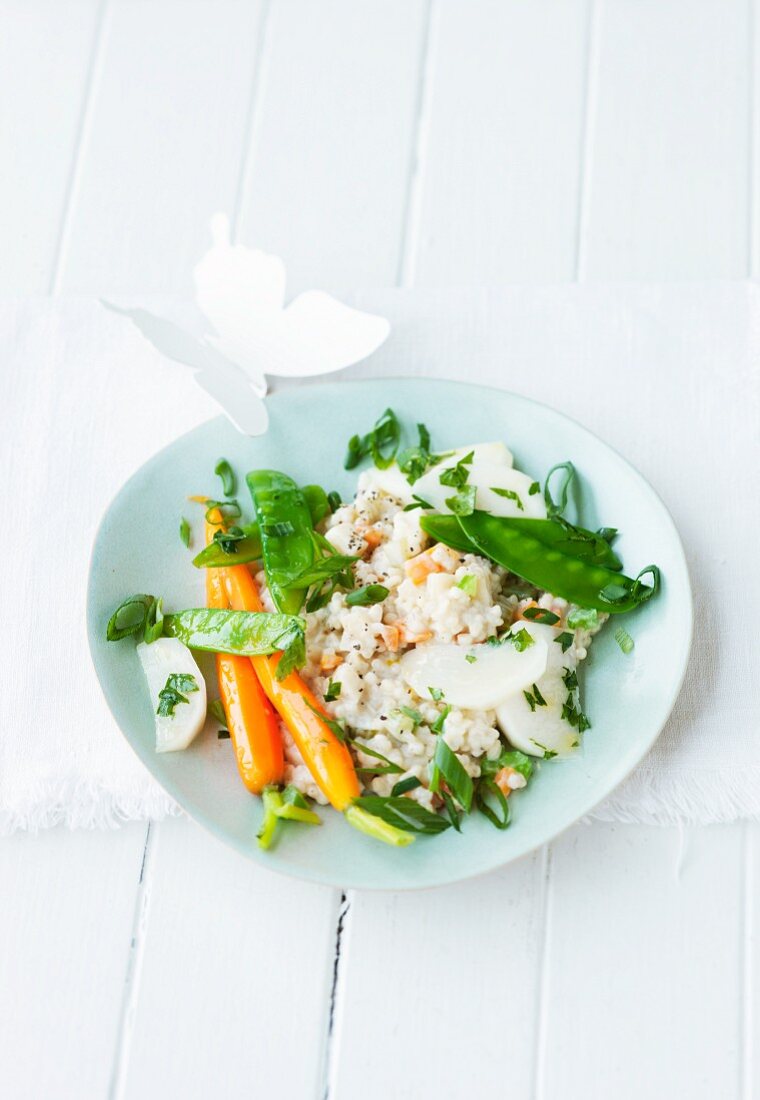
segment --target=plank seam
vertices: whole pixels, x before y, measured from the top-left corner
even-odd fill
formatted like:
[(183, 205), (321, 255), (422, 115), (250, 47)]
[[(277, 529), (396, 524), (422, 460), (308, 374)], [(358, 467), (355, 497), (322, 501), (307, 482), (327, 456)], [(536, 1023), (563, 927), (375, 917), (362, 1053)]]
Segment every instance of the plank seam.
[(106, 29), (110, 0), (100, 0), (96, 18), (79, 119), (76, 132), (73, 155), (66, 185), (59, 231), (54, 251), (48, 294), (55, 296), (59, 294), (64, 262), (69, 245), (75, 198), (80, 184), (85, 150), (88, 140), (94, 108), (95, 96), (102, 72)]
[(413, 283), (417, 257), (421, 214), (421, 205), (432, 111), (432, 93), (437, 17), (436, 0), (427, 0), (420, 46), (419, 69), (415, 106), (415, 118), (410, 149), (408, 177), (402, 216), (402, 232), (396, 282), (399, 287), (410, 287)]
[(542, 849), (541, 868), (540, 930), (540, 943), (536, 979), (534, 1035), (531, 1096), (536, 1100), (540, 1100), (544, 1093), (544, 1076), (546, 1056), (547, 1022), (549, 998), (548, 994), (549, 974), (548, 960), (552, 918), (552, 850), (548, 844)]
[(261, 108), (267, 63), (270, 35), (272, 5), (271, 0), (264, 0), (258, 26), (257, 45), (252, 68), (251, 86), (243, 133), (241, 165), (237, 185), (231, 222), (232, 240), (238, 239), (246, 195), (248, 189), (254, 157), (254, 152), (262, 114)]
[(333, 1090), (333, 1077), (335, 1069), (335, 1048), (341, 1045), (334, 1040), (338, 1029), (336, 1023), (338, 1006), (341, 999), (342, 984), (345, 974), (345, 967), (341, 964), (344, 953), (344, 934), (346, 933), (353, 902), (353, 892), (342, 892), (338, 910), (335, 935), (333, 964), (328, 1016), (323, 1062), (322, 1086), (320, 1092), (322, 1100), (328, 1100)]
[(148, 821), (135, 902), (132, 931), (129, 946), (111, 1079), (108, 1094), (109, 1100), (120, 1100), (124, 1095), (131, 1043), (137, 1011), (137, 1003), (148, 920), (153, 870), (153, 823)]
[(585, 61), (579, 167), (575, 253), (575, 282), (584, 281), (587, 263), (586, 244), (590, 197), (594, 136), (594, 126), (598, 88), (598, 63), (600, 8), (601, 0), (589, 0), (586, 36)]

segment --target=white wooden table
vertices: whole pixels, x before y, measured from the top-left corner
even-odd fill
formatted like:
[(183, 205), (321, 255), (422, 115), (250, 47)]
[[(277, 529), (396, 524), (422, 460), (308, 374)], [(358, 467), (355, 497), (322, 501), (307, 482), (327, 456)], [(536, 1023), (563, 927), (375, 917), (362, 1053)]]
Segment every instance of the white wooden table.
[[(242, 238), (285, 257), (293, 290), (571, 280), (740, 278), (758, 274), (759, 17), (755, 0), (68, 0), (0, 0), (0, 293), (185, 294), (192, 262), (206, 247), (209, 214), (228, 209)], [(744, 1100), (760, 1095), (758, 957), (753, 947), (760, 879), (758, 825), (686, 829), (581, 824), (542, 853), (468, 886), (415, 895), (340, 894), (275, 877), (241, 860), (184, 818), (105, 833), (52, 832), (0, 841), (0, 1095), (4, 1100), (272, 1096), (286, 1100), (498, 1096), (546, 1100), (670, 1098)]]

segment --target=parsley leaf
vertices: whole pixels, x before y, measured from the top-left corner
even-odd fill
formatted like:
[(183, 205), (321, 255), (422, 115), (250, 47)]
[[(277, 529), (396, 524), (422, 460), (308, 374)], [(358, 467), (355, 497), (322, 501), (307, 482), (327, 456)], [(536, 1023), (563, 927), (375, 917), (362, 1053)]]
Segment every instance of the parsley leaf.
[(491, 487), (491, 491), (503, 498), (513, 500), (520, 511), (524, 511), (524, 505), (519, 495), (516, 491), (497, 487)]

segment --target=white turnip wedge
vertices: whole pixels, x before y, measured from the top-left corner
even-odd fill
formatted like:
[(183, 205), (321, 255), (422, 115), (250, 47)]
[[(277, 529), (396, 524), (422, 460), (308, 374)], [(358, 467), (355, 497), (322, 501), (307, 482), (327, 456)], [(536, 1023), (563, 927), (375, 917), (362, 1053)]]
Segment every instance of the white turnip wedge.
[[(400, 663), (402, 675), (407, 683), (420, 697), (428, 698), (430, 688), (442, 691), (446, 704), (470, 710), (486, 710), (494, 708), (516, 692), (521, 692), (543, 676), (547, 668), (548, 648), (546, 640), (539, 639), (522, 650), (507, 640), (495, 646), (487, 643), (466, 646), (451, 643), (419, 645), (405, 654)], [(518, 623), (514, 633), (526, 624)]]
[[(156, 752), (176, 751), (186, 749), (202, 728), (206, 720), (207, 702), (205, 681), (189, 649), (176, 638), (162, 637), (149, 644), (142, 641), (136, 648), (147, 681), (155, 720)], [(160, 693), (168, 689), (176, 696), (164, 696), (164, 706)], [(159, 708), (169, 713), (158, 713)]]

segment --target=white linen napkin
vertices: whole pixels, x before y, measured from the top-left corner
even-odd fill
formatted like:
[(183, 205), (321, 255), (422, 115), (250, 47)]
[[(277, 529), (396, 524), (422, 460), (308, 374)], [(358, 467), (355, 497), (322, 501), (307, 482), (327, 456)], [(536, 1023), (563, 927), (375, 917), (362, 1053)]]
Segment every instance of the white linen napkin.
[[(353, 377), (412, 374), (475, 381), (514, 390), (557, 407), (609, 440), (654, 484), (674, 517), (686, 547), (696, 604), (696, 642), (687, 678), (673, 715), (649, 757), (594, 815), (609, 820), (652, 822), (710, 822), (760, 816), (760, 586), (755, 565), (760, 529), (760, 289), (750, 283), (654, 286), (511, 288), (460, 291), (383, 291), (356, 295), (357, 306), (390, 318), (392, 336), (368, 363), (345, 372)], [(38, 300), (0, 301), (1, 453), (6, 489), (6, 559), (2, 573), (2, 687), (0, 701), (0, 831), (40, 828), (63, 822), (72, 827), (109, 826), (128, 819), (158, 818), (177, 809), (129, 750), (107, 710), (90, 664), (84, 629), (84, 605), (90, 547), (100, 516), (125, 479), (156, 450), (218, 411), (184, 367), (161, 358), (128, 324), (93, 300)]]

